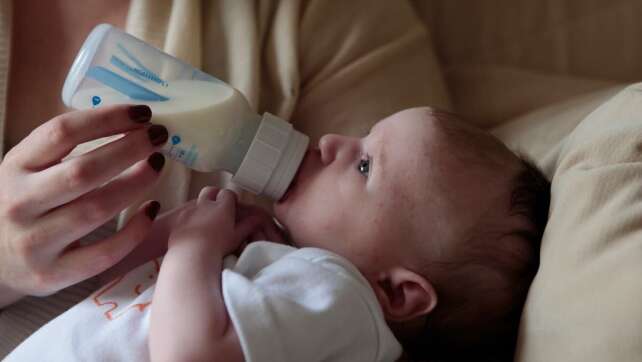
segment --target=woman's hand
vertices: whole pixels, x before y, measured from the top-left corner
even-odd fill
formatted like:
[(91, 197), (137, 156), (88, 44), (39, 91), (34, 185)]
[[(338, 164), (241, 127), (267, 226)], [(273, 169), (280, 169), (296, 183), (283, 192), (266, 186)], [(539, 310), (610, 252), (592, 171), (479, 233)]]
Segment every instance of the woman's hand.
[[(83, 247), (74, 242), (114, 217), (133, 200), (137, 199), (153, 186), (164, 163), (164, 156), (156, 152), (168, 138), (167, 131), (164, 127), (147, 123), (151, 117), (150, 107), (118, 105), (98, 109), (71, 112), (53, 118), (36, 129), (6, 154), (0, 165), (0, 306), (8, 304), (24, 295), (47, 295), (102, 272), (127, 255), (147, 234), (159, 208), (158, 202), (147, 202), (121, 231), (105, 239)], [(99, 138), (118, 134), (124, 136), (82, 155), (62, 160), (79, 144)]]

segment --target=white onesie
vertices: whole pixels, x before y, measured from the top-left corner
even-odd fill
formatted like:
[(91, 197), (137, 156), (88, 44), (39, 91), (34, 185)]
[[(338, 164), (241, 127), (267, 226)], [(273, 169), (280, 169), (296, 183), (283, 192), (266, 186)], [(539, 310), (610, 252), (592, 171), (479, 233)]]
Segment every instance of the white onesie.
[[(254, 242), (247, 247), (238, 259), (231, 257), (226, 258), (222, 279), (222, 289), (226, 307), (239, 339), (246, 361), (292, 361), (395, 361), (401, 354), (401, 347), (388, 327), (374, 293), (365, 279), (355, 267), (343, 257), (321, 249), (313, 248), (297, 249), (289, 246), (268, 242)], [(83, 301), (42, 327), (14, 350), (4, 361), (149, 361), (147, 344), (152, 296), (161, 262), (154, 260), (107, 284)]]

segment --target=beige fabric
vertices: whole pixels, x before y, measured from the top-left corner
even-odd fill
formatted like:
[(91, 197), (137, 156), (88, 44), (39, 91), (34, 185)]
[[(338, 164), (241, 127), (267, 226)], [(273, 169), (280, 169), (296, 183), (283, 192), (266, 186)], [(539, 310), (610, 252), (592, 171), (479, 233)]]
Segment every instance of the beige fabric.
[(437, 53), (445, 66), (461, 64), (499, 65), (532, 70), (544, 73), (621, 81), (642, 77), (642, 48), (637, 46), (639, 37), (642, 32), (642, 24), (639, 20), (642, 13), (642, 2), (635, 0), (493, 0), (479, 1), (445, 0), (413, 0), (423, 19), (430, 25)]
[[(532, 156), (553, 181), (551, 216), (542, 245), (540, 270), (530, 291), (523, 315), (516, 358), (518, 362), (640, 361), (642, 354), (641, 262), (639, 190), (642, 129), (640, 84), (609, 100), (619, 89), (615, 84), (642, 78), (642, 51), (638, 39), (641, 29), (642, 2), (634, 0), (594, 1), (576, 0), (503, 0), (481, 1), (415, 0), (414, 4), (431, 27), (437, 52), (445, 70), (455, 109), (482, 126), (500, 126), (493, 131), (513, 148)], [(556, 100), (567, 101), (537, 109)]]
[[(333, 132), (363, 134), (378, 120), (392, 113), (411, 106), (428, 105), (450, 108), (450, 103), (427, 32), (409, 4), (404, 1), (368, 0), (335, 1), (315, 0), (191, 0), (132, 0), (127, 22), (128, 31), (231, 84), (242, 92), (257, 111), (268, 111), (293, 122), (298, 129), (310, 134), (314, 143), (322, 133)], [(73, 287), (49, 298), (28, 298), (0, 312), (0, 358), (30, 332), (86, 294), (91, 288), (84, 285)], [(143, 200), (154, 198), (161, 202), (163, 211), (169, 209), (196, 195), (203, 185), (226, 181), (226, 177), (189, 171), (181, 165), (170, 161), (166, 163), (160, 182), (154, 190), (133, 204), (120, 218), (125, 221)], [(8, 49), (4, 46), (9, 36), (7, 22), (11, 19), (3, 6), (0, 18), (0, 94), (6, 87), (7, 70), (2, 60), (8, 59)], [(81, 153), (95, 147), (105, 140), (78, 147), (74, 152)], [(245, 201), (252, 201), (251, 195), (244, 195)], [(0, 130), (3, 125), (4, 117), (0, 117)], [(4, 98), (0, 96), (0, 106), (4, 105)]]
[(445, 68), (445, 76), (452, 95), (454, 109), (465, 119), (485, 128), (500, 125), (508, 120), (522, 115), (527, 112), (543, 107), (564, 99), (614, 86), (617, 82), (551, 74), (527, 69), (493, 65), (459, 65)]
[(456, 111), (483, 125), (497, 125), (509, 119), (542, 106), (587, 92), (616, 83), (634, 82), (642, 78), (642, 51), (638, 39), (642, 31), (642, 2), (635, 0), (499, 0), (477, 1), (445, 0), (412, 0), (413, 4), (431, 31), (436, 52), (446, 73), (447, 83)]
[(542, 170), (551, 180), (558, 166), (561, 149), (565, 146), (565, 139), (579, 123), (598, 107), (622, 90), (625, 86), (616, 86), (592, 92), (541, 108), (514, 119), (491, 130), (493, 134), (515, 151), (531, 158)]
[(496, 130), (497, 135), (530, 150), (552, 178), (552, 200), (549, 221), (542, 244), (540, 269), (531, 288), (522, 319), (516, 360), (524, 362), (555, 361), (575, 362), (596, 361), (639, 361), (642, 354), (642, 309), (639, 304), (642, 297), (642, 239), (640, 235), (642, 211), (639, 206), (642, 165), (642, 112), (642, 83), (627, 88), (585, 117), (590, 110), (614, 93), (615, 89), (597, 93), (537, 112)]

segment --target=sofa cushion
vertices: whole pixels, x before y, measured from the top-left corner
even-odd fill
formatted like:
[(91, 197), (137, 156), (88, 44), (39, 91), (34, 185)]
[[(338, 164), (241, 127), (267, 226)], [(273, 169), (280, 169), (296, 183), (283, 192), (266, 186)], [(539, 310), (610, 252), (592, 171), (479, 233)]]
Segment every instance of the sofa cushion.
[(609, 99), (616, 89), (609, 89), (538, 111), (494, 130), (509, 146), (532, 156), (552, 180), (550, 217), (542, 242), (540, 268), (530, 290), (521, 321), (516, 360), (522, 362), (639, 361), (642, 355), (642, 192), (642, 84), (636, 84), (626, 88)]

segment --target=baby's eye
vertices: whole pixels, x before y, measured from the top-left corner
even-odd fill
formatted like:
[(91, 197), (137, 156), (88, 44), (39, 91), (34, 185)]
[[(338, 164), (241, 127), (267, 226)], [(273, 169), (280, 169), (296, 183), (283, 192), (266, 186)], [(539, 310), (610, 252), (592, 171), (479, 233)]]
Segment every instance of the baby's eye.
[(369, 175), (370, 163), (370, 157), (371, 156), (367, 155), (359, 161), (357, 169), (361, 173), (366, 177)]

